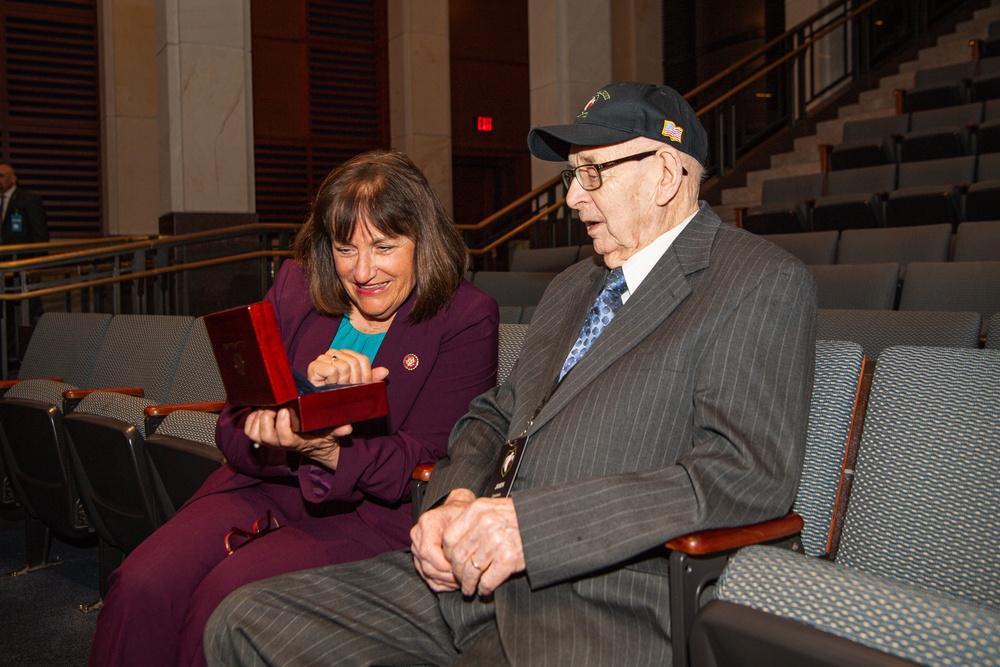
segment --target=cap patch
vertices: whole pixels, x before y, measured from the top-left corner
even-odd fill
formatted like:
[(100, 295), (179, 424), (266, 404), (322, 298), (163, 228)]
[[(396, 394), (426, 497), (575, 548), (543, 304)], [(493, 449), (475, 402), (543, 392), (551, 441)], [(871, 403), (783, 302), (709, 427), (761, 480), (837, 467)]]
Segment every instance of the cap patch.
[(681, 143), (682, 141), (683, 128), (676, 126), (674, 122), (669, 120), (665, 120), (661, 134), (667, 137), (674, 142)]
[(588, 110), (596, 103), (599, 97), (607, 101), (610, 99), (610, 94), (605, 90), (601, 90), (596, 93), (589, 101), (578, 116), (578, 118), (586, 118), (588, 114)]

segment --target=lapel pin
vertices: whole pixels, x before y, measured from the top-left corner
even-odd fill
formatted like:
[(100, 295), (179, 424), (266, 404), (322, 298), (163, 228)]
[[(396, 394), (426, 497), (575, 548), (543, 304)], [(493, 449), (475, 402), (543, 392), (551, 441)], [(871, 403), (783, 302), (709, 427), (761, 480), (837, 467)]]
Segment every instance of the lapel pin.
[(419, 360), (417, 355), (411, 353), (406, 355), (403, 360), (403, 365), (405, 369), (411, 371), (417, 368), (419, 364)]

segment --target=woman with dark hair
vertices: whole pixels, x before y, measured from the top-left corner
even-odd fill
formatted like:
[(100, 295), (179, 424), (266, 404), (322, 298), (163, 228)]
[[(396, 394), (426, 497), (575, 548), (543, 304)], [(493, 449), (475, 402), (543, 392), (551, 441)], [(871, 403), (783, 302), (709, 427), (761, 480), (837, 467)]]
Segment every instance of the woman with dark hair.
[[(465, 244), (423, 174), (404, 154), (392, 151), (375, 151), (357, 156), (334, 170), (323, 182), (294, 244), (295, 262), (286, 260), (266, 298), (272, 302), (291, 363), (317, 385), (386, 380), (389, 416), (319, 433), (292, 432), (287, 410), (225, 407), (217, 423), (216, 442), (228, 460), (176, 514), (137, 548), (111, 576), (90, 656), (91, 665), (203, 665), (202, 632), (210, 614), (224, 597), (243, 584), (287, 572), (360, 559), (409, 546), (411, 473), (418, 464), (432, 463), (447, 454), (447, 436), (472, 399), (496, 383), (499, 315), (496, 303), (463, 279), (469, 260)], [(235, 526), (251, 537), (240, 543), (228, 536)]]

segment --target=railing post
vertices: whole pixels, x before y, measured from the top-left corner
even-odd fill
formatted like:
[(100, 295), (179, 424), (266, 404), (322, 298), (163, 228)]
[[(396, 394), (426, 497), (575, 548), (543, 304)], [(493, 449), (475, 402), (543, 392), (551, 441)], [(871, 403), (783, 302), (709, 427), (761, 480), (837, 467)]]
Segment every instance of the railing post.
[[(791, 70), (787, 80), (790, 88), (794, 86), (795, 90), (794, 98), (794, 107), (792, 111), (792, 118), (793, 122), (805, 117), (807, 104), (807, 87), (810, 81), (814, 83), (815, 72), (810, 72), (811, 76), (807, 77), (807, 71), (815, 57), (815, 44), (801, 54), (795, 57), (791, 64)], [(801, 33), (797, 33), (793, 36), (792, 47), (793, 52), (800, 44), (805, 42), (805, 36)]]
[[(142, 293), (145, 289), (140, 289), (139, 280), (134, 279), (130, 281), (131, 287), (131, 312), (135, 313), (146, 314), (144, 306), (145, 300)], [(139, 250), (133, 252), (131, 262), (131, 273), (135, 273), (144, 269), (144, 254)], [(144, 287), (145, 282), (144, 279), (142, 282)]]
[(719, 177), (725, 176), (726, 172), (726, 152), (725, 121), (725, 113), (723, 108), (719, 107), (717, 114), (717, 168)]

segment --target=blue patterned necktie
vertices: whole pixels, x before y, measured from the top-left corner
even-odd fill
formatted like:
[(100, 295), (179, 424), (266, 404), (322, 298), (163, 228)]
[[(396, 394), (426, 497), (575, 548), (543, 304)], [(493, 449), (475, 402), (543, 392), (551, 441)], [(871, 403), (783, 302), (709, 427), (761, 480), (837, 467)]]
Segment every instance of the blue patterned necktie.
[(559, 377), (560, 381), (584, 355), (591, 345), (615, 316), (616, 311), (622, 304), (621, 294), (627, 289), (625, 278), (620, 267), (611, 271), (606, 278), (603, 290), (598, 296), (590, 310), (576, 342), (574, 344), (565, 362)]

